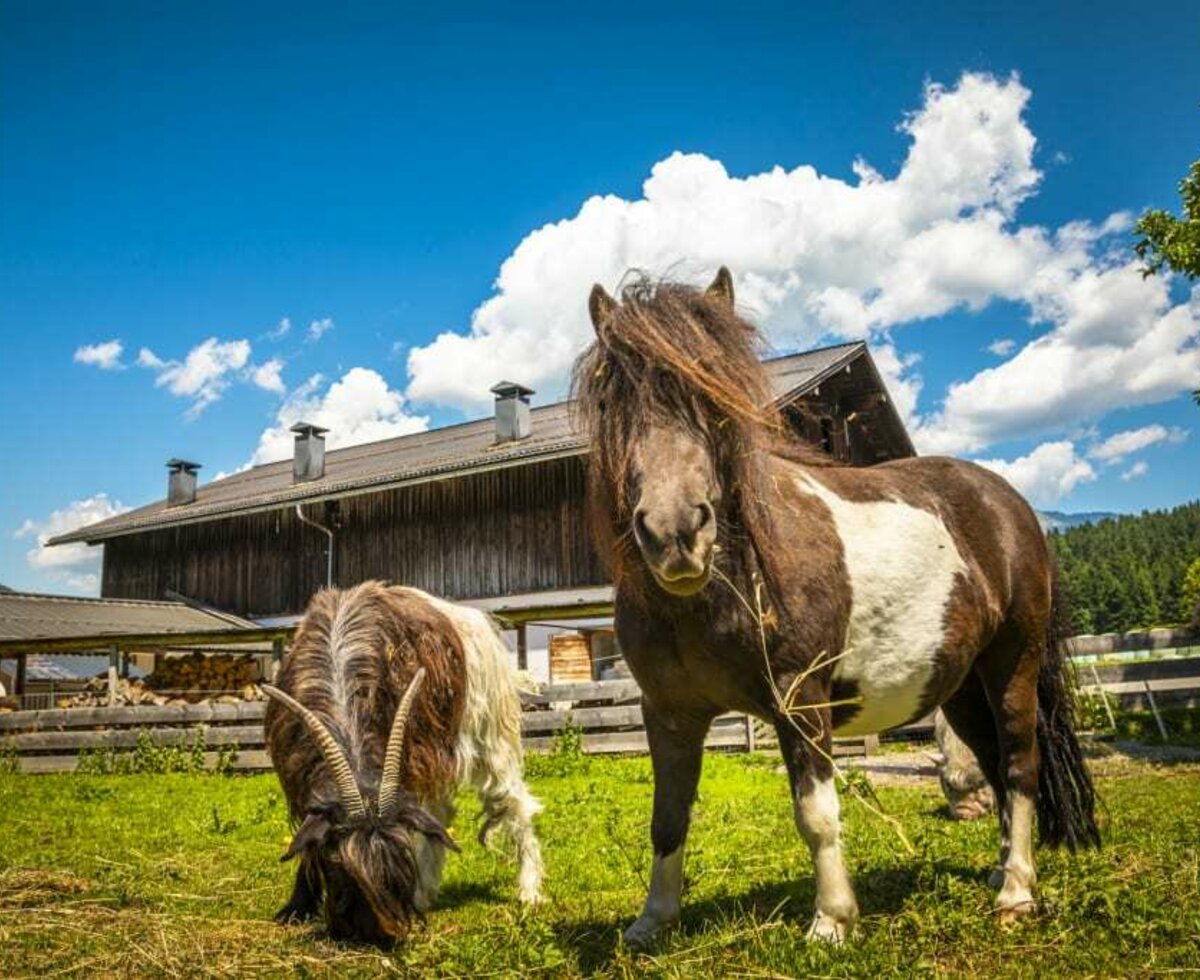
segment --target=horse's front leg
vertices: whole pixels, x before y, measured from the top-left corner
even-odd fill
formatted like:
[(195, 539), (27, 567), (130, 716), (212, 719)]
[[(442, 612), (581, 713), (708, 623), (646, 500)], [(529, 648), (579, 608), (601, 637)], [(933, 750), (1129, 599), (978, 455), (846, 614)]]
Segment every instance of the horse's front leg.
[[(775, 722), (791, 785), (795, 822), (811, 853), (816, 881), (816, 914), (808, 931), (808, 937), (840, 944), (850, 932), (859, 914), (852, 884), (843, 860), (840, 839), (840, 806), (833, 771), (828, 711), (806, 712), (806, 718), (783, 718)], [(810, 740), (800, 730), (809, 734)]]
[(643, 698), (643, 712), (655, 780), (651, 835), (654, 854), (649, 890), (641, 916), (625, 931), (624, 938), (629, 946), (642, 947), (650, 943), (661, 930), (677, 922), (680, 915), (685, 842), (702, 764), (704, 741), (713, 716), (706, 712), (692, 713), (657, 709)]

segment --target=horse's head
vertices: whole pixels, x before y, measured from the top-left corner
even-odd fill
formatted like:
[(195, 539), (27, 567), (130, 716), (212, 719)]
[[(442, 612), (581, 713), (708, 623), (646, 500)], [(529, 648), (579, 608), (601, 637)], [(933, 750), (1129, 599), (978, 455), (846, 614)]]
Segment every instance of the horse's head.
[(605, 530), (632, 559), (639, 556), (659, 586), (671, 595), (686, 596), (700, 591), (708, 582), (730, 496), (744, 490), (747, 459), (768, 416), (766, 383), (758, 357), (758, 332), (735, 313), (732, 277), (723, 267), (707, 290), (641, 279), (622, 290), (620, 303), (597, 284), (590, 297), (590, 314), (598, 338), (576, 364), (574, 382), (577, 405), (592, 436), (593, 491), (600, 492)]

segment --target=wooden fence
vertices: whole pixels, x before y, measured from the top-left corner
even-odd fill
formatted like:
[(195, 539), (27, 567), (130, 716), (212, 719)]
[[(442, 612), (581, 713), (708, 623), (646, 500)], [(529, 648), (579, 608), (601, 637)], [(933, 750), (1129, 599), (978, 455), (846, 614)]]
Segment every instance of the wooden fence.
[[(156, 746), (192, 746), (198, 732), (202, 732), (208, 762), (214, 764), (221, 751), (236, 747), (235, 770), (269, 769), (262, 729), (265, 701), (184, 705), (55, 709), (0, 713), (0, 752), (15, 753), (24, 772), (58, 772), (74, 770), (81, 752), (101, 750), (127, 751), (133, 749), (145, 734)], [(528, 751), (550, 751), (556, 737), (569, 727), (579, 733), (582, 750), (588, 753), (642, 753), (648, 750), (636, 683), (632, 679), (548, 686), (538, 695), (524, 695), (523, 740)], [(1143, 708), (1150, 699), (1200, 704), (1200, 657), (1080, 668), (1083, 692), (1098, 695), (1102, 689), (1113, 703)], [(725, 714), (713, 723), (705, 747), (725, 751), (749, 751), (773, 743), (773, 734), (764, 725), (741, 714)], [(879, 741), (874, 737), (835, 740), (835, 755), (868, 754)], [(928, 718), (900, 731), (908, 736), (927, 732), (932, 723)]]

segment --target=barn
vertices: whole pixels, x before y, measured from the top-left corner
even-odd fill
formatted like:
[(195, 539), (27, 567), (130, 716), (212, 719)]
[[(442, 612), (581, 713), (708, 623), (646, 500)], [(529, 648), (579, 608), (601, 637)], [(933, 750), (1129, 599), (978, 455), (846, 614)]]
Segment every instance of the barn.
[[(166, 498), (53, 539), (51, 544), (79, 542), (103, 546), (102, 597), (153, 600), (173, 595), (258, 621), (295, 616), (318, 587), (379, 578), (414, 585), (439, 595), (482, 605), (510, 624), (602, 616), (610, 609), (611, 590), (604, 566), (590, 544), (584, 520), (584, 439), (573, 425), (569, 402), (532, 407), (532, 391), (514, 383), (495, 385), (495, 416), (407, 436), (325, 452), (325, 429), (303, 423), (296, 425), (294, 459), (259, 466), (200, 486), (194, 461), (170, 460)], [(850, 464), (865, 465), (915, 453), (866, 345), (856, 341), (765, 361), (777, 402), (789, 426)]]

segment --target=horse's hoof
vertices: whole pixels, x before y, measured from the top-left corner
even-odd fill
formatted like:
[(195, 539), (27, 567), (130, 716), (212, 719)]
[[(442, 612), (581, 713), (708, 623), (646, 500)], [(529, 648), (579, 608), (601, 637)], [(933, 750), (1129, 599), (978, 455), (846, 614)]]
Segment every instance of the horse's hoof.
[(1028, 900), (996, 909), (1000, 925), (1006, 927), (1016, 924), (1019, 920), (1028, 916), (1035, 912), (1037, 908), (1036, 901)]
[(845, 940), (850, 928), (850, 923), (843, 923), (822, 912), (817, 912), (809, 928), (806, 938), (810, 941), (819, 941), (834, 945), (841, 945)]
[(991, 888), (999, 889), (1003, 887), (1005, 879), (1005, 873), (1002, 867), (998, 866), (993, 868), (989, 875), (988, 884)]
[(633, 949), (644, 949), (652, 945), (655, 941), (672, 923), (664, 923), (643, 915), (624, 931), (624, 941), (627, 946)]

